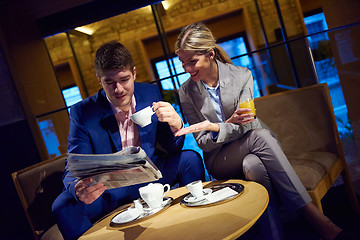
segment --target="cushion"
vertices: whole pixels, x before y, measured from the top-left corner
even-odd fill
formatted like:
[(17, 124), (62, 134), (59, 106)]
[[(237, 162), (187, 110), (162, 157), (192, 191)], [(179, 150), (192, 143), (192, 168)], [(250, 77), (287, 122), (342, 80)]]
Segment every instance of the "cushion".
[(62, 156), (52, 161), (42, 162), (39, 164), (33, 166), (25, 171), (18, 173), (17, 178), (19, 184), (24, 195), (25, 200), (27, 204), (27, 213), (29, 214), (33, 226), (36, 231), (41, 232), (49, 228), (55, 224), (55, 221), (52, 216), (51, 208), (53, 202), (62, 191), (64, 187), (62, 181), (62, 177), (65, 164), (65, 157)]
[(57, 225), (56, 224), (54, 225), (50, 228), (41, 236), (41, 240), (63, 240), (63, 237), (60, 232)]
[(287, 154), (289, 161), (305, 187), (308, 190), (314, 189), (315, 187), (335, 162), (337, 160), (337, 156), (335, 154), (328, 152), (303, 152), (301, 153), (297, 153)]

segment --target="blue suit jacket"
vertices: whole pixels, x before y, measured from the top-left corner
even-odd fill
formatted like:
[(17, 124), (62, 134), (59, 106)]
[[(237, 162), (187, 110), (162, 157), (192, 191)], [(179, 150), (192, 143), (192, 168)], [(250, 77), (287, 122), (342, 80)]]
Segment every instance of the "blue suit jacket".
[[(70, 124), (68, 140), (68, 152), (86, 154), (103, 154), (114, 153), (122, 149), (121, 139), (118, 125), (116, 119), (103, 89), (102, 89), (95, 95), (87, 98), (71, 107), (70, 114)], [(153, 115), (151, 124), (143, 128), (138, 126), (141, 140), (141, 146), (150, 158), (154, 160), (156, 157), (155, 147), (158, 142), (164, 149), (170, 153), (178, 151), (182, 149), (184, 141), (184, 136), (180, 137), (174, 137), (167, 123), (159, 122), (157, 116)], [(136, 101), (136, 111), (140, 110), (148, 106), (152, 106), (152, 103), (161, 100), (161, 93), (156, 85), (135, 82), (134, 94)], [(66, 188), (75, 198), (74, 184), (74, 178), (68, 177), (69, 172), (65, 169), (63, 181)]]

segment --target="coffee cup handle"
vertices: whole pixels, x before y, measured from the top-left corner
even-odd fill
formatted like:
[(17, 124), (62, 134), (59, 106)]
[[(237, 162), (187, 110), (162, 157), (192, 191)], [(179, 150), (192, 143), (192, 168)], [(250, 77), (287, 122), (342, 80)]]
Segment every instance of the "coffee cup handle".
[[(170, 185), (169, 184), (165, 184), (164, 187), (164, 192), (163, 196), (165, 196), (170, 190)], [(167, 189), (165, 192), (165, 188), (167, 188)]]

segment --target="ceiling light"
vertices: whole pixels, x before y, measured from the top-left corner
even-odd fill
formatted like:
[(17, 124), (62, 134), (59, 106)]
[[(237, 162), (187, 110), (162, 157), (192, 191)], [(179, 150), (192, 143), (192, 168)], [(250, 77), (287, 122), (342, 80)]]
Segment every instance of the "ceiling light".
[(81, 26), (83, 27), (78, 27), (74, 29), (78, 31), (86, 34), (91, 35), (93, 34), (94, 30), (88, 27)]
[(167, 1), (162, 1), (161, 3), (166, 11), (167, 10), (168, 10), (170, 6), (170, 3)]

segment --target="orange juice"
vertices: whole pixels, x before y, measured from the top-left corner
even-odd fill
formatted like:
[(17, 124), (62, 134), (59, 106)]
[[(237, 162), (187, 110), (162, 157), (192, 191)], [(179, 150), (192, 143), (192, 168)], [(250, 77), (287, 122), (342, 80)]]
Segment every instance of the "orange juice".
[(249, 112), (249, 113), (253, 113), (255, 118), (256, 114), (256, 111), (253, 99), (247, 99), (247, 100), (239, 104), (239, 108), (248, 108), (252, 110), (250, 111)]

